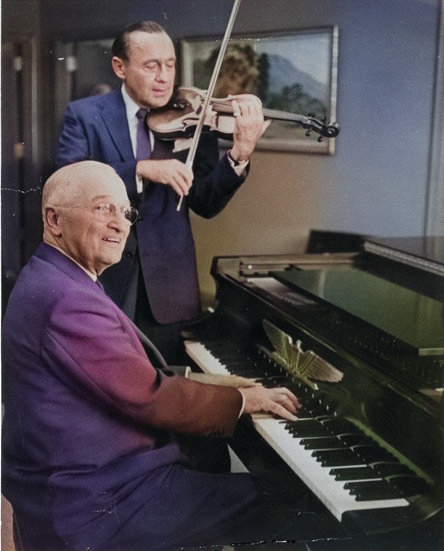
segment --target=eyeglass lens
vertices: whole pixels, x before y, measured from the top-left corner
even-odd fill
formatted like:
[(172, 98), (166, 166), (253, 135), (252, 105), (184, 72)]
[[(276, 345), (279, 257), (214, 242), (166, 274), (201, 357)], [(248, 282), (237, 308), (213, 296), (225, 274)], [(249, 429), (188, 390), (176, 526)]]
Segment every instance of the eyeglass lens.
[(122, 213), (125, 218), (132, 224), (133, 224), (137, 221), (138, 215), (138, 210), (133, 207), (130, 207), (122, 209)]

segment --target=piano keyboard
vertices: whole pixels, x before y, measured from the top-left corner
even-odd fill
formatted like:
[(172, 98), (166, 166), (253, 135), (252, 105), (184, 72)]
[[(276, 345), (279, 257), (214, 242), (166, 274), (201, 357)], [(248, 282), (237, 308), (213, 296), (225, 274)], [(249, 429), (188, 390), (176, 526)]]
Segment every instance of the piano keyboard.
[[(306, 413), (300, 414), (298, 422), (289, 423), (264, 414), (253, 415), (253, 422), (256, 429), (261, 435), (340, 522), (344, 512), (399, 507), (406, 507), (410, 504), (405, 497), (423, 492), (425, 481), (417, 477), (384, 449), (379, 447), (354, 426), (351, 422), (330, 416), (311, 417)], [(230, 359), (225, 366), (204, 344), (196, 341), (185, 341), (185, 347), (188, 355), (205, 373), (227, 375), (234, 374), (249, 377), (259, 377), (258, 371), (247, 357), (236, 351), (229, 352)], [(230, 347), (229, 343), (217, 343), (225, 351)], [(384, 477), (390, 478), (393, 474), (393, 485), (388, 483)], [(394, 488), (397, 483), (399, 489)]]

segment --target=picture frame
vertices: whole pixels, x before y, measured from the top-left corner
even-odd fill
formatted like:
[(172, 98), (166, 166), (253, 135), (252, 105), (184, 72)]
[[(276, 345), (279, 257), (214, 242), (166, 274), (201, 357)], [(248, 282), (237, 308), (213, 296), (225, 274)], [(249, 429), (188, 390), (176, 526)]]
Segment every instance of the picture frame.
[[(338, 47), (338, 27), (333, 26), (320, 28), (257, 34), (239, 37), (234, 36), (230, 38), (212, 97), (226, 97), (231, 94), (252, 93), (261, 99), (265, 116), (275, 110), (285, 113), (312, 117), (327, 124), (336, 122)], [(320, 134), (313, 130), (307, 137), (307, 131), (299, 123), (272, 118), (272, 122), (257, 144), (256, 149), (326, 154), (333, 155), (335, 150), (335, 139), (325, 138), (318, 142)], [(207, 90), (222, 40), (214, 37), (185, 38), (180, 41), (181, 85)]]

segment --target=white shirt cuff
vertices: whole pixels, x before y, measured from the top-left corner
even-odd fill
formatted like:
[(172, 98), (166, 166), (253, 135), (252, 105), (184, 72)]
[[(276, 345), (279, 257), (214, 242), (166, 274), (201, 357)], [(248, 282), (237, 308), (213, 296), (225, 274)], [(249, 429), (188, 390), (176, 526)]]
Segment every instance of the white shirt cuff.
[(136, 177), (136, 185), (138, 194), (142, 194), (143, 192), (143, 179), (137, 176)]
[(186, 366), (184, 376), (185, 378), (189, 378), (190, 375), (192, 371), (190, 367), (188, 366)]
[(241, 417), (244, 411), (245, 407), (245, 397), (241, 391), (239, 390), (240, 394), (241, 392), (242, 400), (242, 404), (241, 408), (238, 419), (239, 418)]
[(243, 176), (245, 172), (245, 170), (249, 163), (249, 159), (243, 161), (237, 162), (232, 159), (230, 155), (230, 152), (228, 150), (227, 154), (227, 158), (230, 165), (236, 173), (239, 176)]

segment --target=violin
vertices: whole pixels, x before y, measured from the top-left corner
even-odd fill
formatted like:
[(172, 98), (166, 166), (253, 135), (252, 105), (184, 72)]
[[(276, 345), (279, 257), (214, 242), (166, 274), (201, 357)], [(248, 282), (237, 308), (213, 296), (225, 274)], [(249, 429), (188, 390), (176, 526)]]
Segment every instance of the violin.
[[(190, 87), (179, 87), (168, 104), (164, 107), (151, 111), (147, 123), (152, 132), (161, 140), (174, 140), (178, 138), (189, 138), (194, 136), (199, 121), (202, 125), (202, 130), (210, 131), (225, 139), (232, 139), (234, 130), (235, 119), (232, 101), (236, 100), (239, 104), (252, 96), (248, 94), (241, 94), (220, 98), (211, 98), (207, 102), (206, 91)], [(318, 141), (322, 141), (323, 138), (335, 138), (339, 133), (339, 126), (336, 122), (328, 124), (311, 116), (306, 116), (275, 110), (262, 108), (265, 120), (277, 120), (296, 123), (306, 129), (308, 134), (312, 131), (319, 134)], [(207, 104), (206, 112), (202, 113), (206, 100)]]

